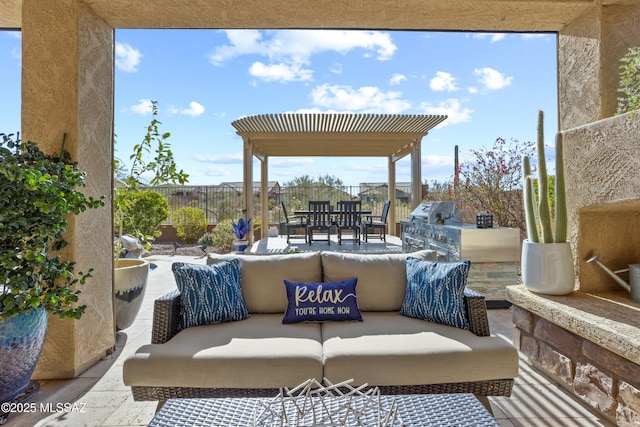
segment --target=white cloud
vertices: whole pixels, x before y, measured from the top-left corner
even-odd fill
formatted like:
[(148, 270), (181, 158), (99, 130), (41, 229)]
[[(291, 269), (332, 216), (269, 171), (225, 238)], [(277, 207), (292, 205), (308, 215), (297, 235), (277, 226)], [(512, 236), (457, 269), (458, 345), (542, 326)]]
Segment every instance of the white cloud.
[(179, 112), (182, 114), (189, 115), (193, 117), (199, 116), (203, 114), (205, 110), (204, 106), (195, 101), (191, 101), (188, 109), (184, 109)]
[(486, 67), (484, 68), (474, 70), (474, 75), (478, 76), (478, 82), (482, 84), (486, 90), (497, 90), (505, 87), (510, 85), (513, 80), (513, 77), (508, 76), (496, 70), (491, 68)]
[(174, 115), (178, 114), (187, 115), (195, 117), (202, 115), (205, 111), (205, 107), (196, 101), (191, 101), (188, 108), (182, 109), (174, 106), (168, 107), (167, 110), (170, 115)]
[(436, 127), (443, 127), (449, 125), (470, 121), (471, 114), (473, 110), (467, 108), (463, 108), (461, 102), (457, 99), (448, 99), (435, 105), (430, 103), (422, 103), (420, 107), (426, 114), (446, 115), (449, 117), (444, 121)]
[(431, 79), (429, 84), (430, 88), (434, 91), (455, 91), (459, 89), (456, 85), (456, 79), (449, 73), (441, 71), (438, 71), (435, 77)]
[(330, 69), (329, 71), (334, 74), (342, 74), (343, 70), (343, 65), (340, 63), (335, 63)]
[(21, 62), (22, 55), (21, 44), (20, 46), (14, 47), (11, 52), (11, 57), (17, 60), (20, 60)]
[(205, 163), (235, 164), (243, 163), (243, 153), (231, 153), (233, 154), (221, 155), (213, 155), (197, 154), (192, 157), (197, 161)]
[(280, 168), (289, 168), (293, 167), (310, 165), (314, 162), (312, 158), (270, 158), (269, 163), (269, 167)]
[(254, 62), (249, 69), (249, 74), (264, 81), (278, 81), (282, 82), (297, 81), (307, 81), (312, 80), (313, 73), (311, 70), (302, 68), (302, 64), (284, 64), (284, 63), (268, 65), (261, 62)]
[[(453, 155), (448, 156), (446, 155), (423, 155), (421, 159), (422, 171), (423, 177), (425, 178), (430, 182), (434, 180), (444, 182), (454, 175), (454, 159)], [(451, 146), (451, 152), (453, 153), (455, 147)]]
[(440, 168), (440, 167), (453, 165), (454, 161), (453, 157), (451, 156), (437, 155), (429, 154), (421, 156), (422, 164), (428, 167), (433, 168)]
[(152, 113), (153, 106), (152, 105), (152, 101), (148, 99), (140, 99), (138, 103), (138, 104), (131, 106), (130, 109), (133, 113), (143, 115)]
[(396, 73), (391, 77), (390, 81), (390, 85), (396, 85), (401, 83), (402, 82), (407, 80), (407, 78), (405, 75), (397, 73)]
[(528, 33), (526, 34), (522, 34), (522, 37), (524, 40), (541, 39), (547, 38), (550, 35), (546, 33)]
[(139, 50), (134, 48), (126, 43), (121, 43), (117, 42), (115, 48), (115, 63), (116, 67), (122, 71), (127, 72), (136, 72), (141, 59), (143, 55), (141, 54)]
[(502, 40), (505, 38), (506, 34), (502, 33), (477, 33), (472, 36), (472, 37), (476, 39), (484, 39), (488, 38), (490, 39), (490, 43), (494, 43)]
[(402, 93), (393, 91), (385, 92), (376, 87), (362, 87), (355, 89), (349, 86), (323, 84), (313, 89), (311, 93), (313, 104), (322, 107), (335, 109), (345, 111), (353, 111), (373, 113), (399, 113), (411, 108), (411, 103), (400, 98)]
[[(390, 60), (397, 49), (389, 34), (376, 31), (318, 30), (283, 30), (269, 31), (247, 30), (226, 30), (230, 44), (216, 47), (209, 56), (210, 62), (219, 67), (227, 61), (243, 55), (257, 55), (269, 58), (269, 64), (264, 64), (257, 62), (252, 65), (252, 75), (267, 81), (284, 81), (288, 76), (294, 80), (308, 80), (312, 78), (312, 71), (303, 69), (304, 64), (309, 66), (311, 55), (327, 52), (337, 52), (344, 55), (355, 49), (365, 49), (365, 54), (374, 53), (379, 61)], [(303, 74), (292, 72), (296, 70), (303, 71)]]
[(205, 176), (230, 176), (232, 175), (230, 171), (229, 171), (223, 167), (216, 167), (214, 168), (200, 169), (199, 172)]

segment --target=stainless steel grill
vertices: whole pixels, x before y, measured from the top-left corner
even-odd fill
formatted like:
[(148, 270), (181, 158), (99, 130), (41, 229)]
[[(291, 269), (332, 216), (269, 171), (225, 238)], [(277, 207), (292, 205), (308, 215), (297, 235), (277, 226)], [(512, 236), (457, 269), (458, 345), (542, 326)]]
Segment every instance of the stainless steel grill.
[(477, 224), (462, 223), (460, 213), (456, 208), (455, 202), (450, 201), (426, 202), (419, 205), (411, 214), (408, 221), (401, 221), (403, 251), (408, 252), (424, 249), (437, 250), (439, 261), (452, 262), (468, 259), (472, 262), (467, 285), (471, 288), (485, 295), (488, 307), (508, 307), (509, 303), (506, 299), (506, 286), (516, 284), (517, 280), (517, 269), (520, 252), (520, 229), (502, 227), (478, 228)]
[(461, 239), (460, 230), (449, 226), (461, 225), (461, 216), (454, 201), (421, 202), (409, 215), (409, 221), (401, 222), (403, 249), (406, 253), (423, 249), (431, 249), (437, 251), (441, 260), (448, 261), (460, 261), (460, 251)]
[(494, 262), (519, 261), (519, 230), (512, 228), (497, 227), (487, 228), (478, 228), (476, 224), (469, 224), (460, 222), (460, 212), (456, 209), (455, 202), (446, 201), (444, 202), (426, 202), (421, 204), (410, 214), (409, 221), (401, 222), (403, 250), (409, 252), (424, 249), (432, 249), (437, 251), (440, 255), (441, 260), (454, 262), (463, 259), (468, 259), (475, 262)]

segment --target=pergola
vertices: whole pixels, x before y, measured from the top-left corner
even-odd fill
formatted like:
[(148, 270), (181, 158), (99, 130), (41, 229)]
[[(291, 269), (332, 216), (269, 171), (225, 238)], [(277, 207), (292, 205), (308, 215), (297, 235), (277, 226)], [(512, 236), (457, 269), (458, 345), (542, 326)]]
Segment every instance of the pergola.
[[(268, 194), (268, 158), (273, 156), (354, 157), (388, 157), (388, 187), (390, 204), (389, 217), (389, 224), (395, 224), (395, 212), (396, 162), (406, 156), (411, 154), (411, 200), (414, 207), (421, 201), (421, 140), (428, 132), (446, 119), (447, 115), (361, 114), (269, 114), (245, 117), (231, 123), (243, 139), (244, 147), (244, 167), (243, 171), (244, 191), (244, 205), (248, 212), (253, 212), (252, 184), (253, 180), (253, 156), (261, 161), (261, 194)], [(268, 218), (268, 198), (261, 197), (261, 217)], [(267, 227), (262, 227), (261, 232), (264, 238), (267, 234)]]

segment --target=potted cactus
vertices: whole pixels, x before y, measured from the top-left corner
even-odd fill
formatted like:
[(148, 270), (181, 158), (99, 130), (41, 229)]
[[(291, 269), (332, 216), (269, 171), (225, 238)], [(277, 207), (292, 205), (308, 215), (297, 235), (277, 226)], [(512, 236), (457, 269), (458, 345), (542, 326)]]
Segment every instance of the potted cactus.
[(572, 292), (575, 282), (574, 264), (570, 245), (567, 241), (567, 217), (563, 159), (563, 139), (560, 131), (556, 136), (556, 155), (553, 221), (550, 203), (551, 199), (544, 150), (543, 112), (539, 110), (537, 133), (537, 164), (538, 179), (537, 198), (529, 156), (523, 158), (524, 192), (523, 190), (527, 232), (527, 238), (523, 243), (521, 258), (522, 279), (525, 286), (533, 292), (552, 295), (564, 295)]

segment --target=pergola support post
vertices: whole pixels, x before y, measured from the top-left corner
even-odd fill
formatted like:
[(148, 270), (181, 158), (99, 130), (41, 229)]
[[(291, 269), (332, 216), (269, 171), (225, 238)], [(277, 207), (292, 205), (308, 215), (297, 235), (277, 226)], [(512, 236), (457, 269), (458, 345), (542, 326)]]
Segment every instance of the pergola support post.
[(422, 184), (421, 171), (421, 140), (415, 140), (412, 145), (411, 158), (411, 202), (412, 210), (418, 206), (421, 201), (421, 188)]
[(262, 221), (261, 228), (261, 237), (263, 238), (268, 236), (269, 219), (268, 216), (269, 196), (268, 179), (268, 158), (269, 157), (265, 156), (260, 159), (261, 161), (261, 217)]
[[(243, 156), (243, 187), (244, 209), (246, 209), (246, 213), (245, 215), (247, 219), (251, 217), (253, 210), (253, 191), (252, 187), (253, 179), (253, 149), (251, 140), (248, 138), (243, 138), (244, 145)], [(252, 243), (253, 229), (253, 223), (249, 232), (249, 242)]]
[(396, 235), (395, 229), (396, 219), (396, 164), (391, 155), (388, 159), (388, 199), (390, 202), (388, 217), (389, 230), (389, 234)]

